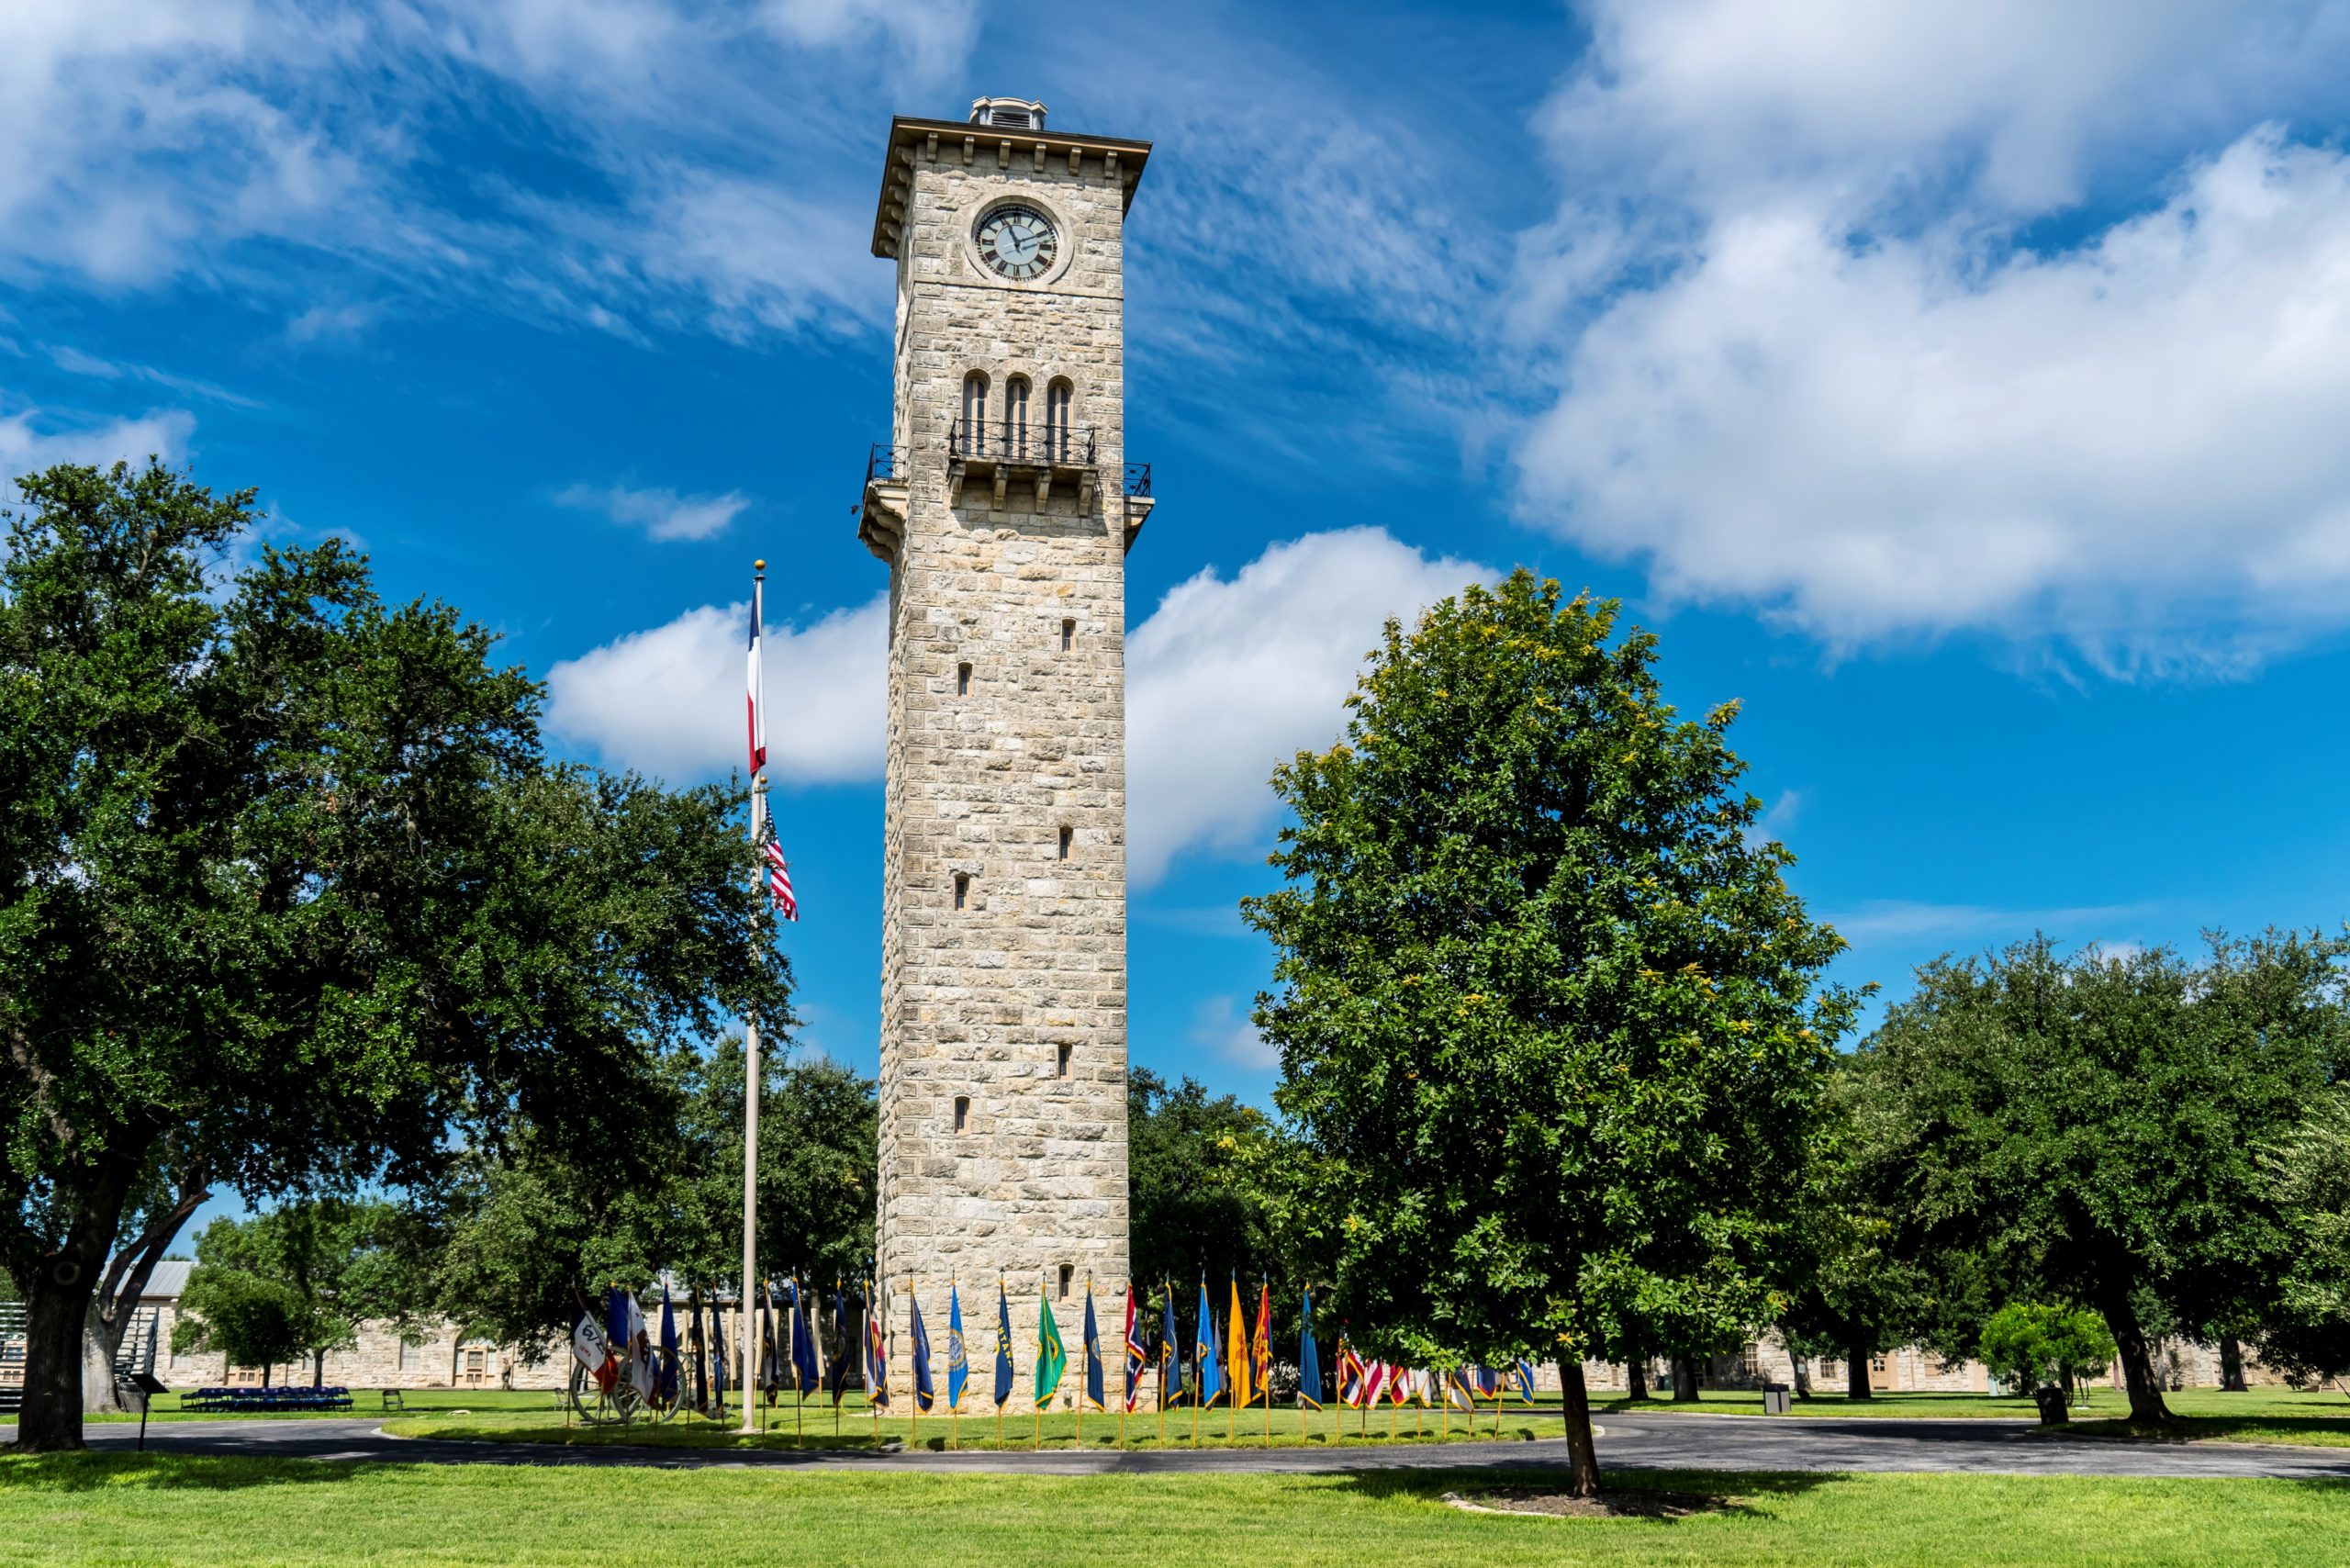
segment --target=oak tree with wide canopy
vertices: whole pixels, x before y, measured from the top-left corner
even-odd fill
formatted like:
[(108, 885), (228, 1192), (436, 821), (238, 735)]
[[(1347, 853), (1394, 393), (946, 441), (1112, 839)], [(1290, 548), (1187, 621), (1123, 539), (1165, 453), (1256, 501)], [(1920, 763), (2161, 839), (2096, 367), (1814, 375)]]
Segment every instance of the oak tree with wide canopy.
[(1856, 1054), (1867, 1180), (1883, 1212), (1897, 1215), (1916, 1255), (1978, 1256), (2009, 1294), (2077, 1304), (2100, 1313), (2111, 1330), (2135, 1422), (2169, 1419), (2152, 1359), (2153, 1325), (2272, 1320), (2297, 1245), (2289, 1216), (2261, 1157), (2350, 1066), (2350, 1014), (2344, 1010), (2350, 942), (2286, 930), (2240, 941), (2214, 934), (2199, 965), (2170, 950), (2062, 952), (2045, 934), (1982, 958), (1942, 958), (1919, 969), (1915, 994), (1894, 1007)]
[(153, 463), (142, 470), (62, 465), (21, 480), (0, 567), (0, 1260), (28, 1301), (28, 1365), (18, 1442), (35, 1450), (79, 1445), (85, 1344), (98, 1306), (125, 1297), (202, 1193), (225, 1186), (252, 1200), (371, 1182), (397, 1188), (435, 1177), (456, 1148), (493, 1147), (518, 1127), (588, 1157), (652, 1137), (638, 1089), (662, 1056), (706, 1037), (732, 1014), (788, 1027), (788, 969), (760, 932), (754, 859), (733, 819), (740, 796), (716, 787), (678, 792), (547, 762), (535, 732), (540, 692), (520, 671), (490, 663), (491, 635), (441, 603), (384, 604), (363, 561), (338, 543), (262, 551), (241, 573), (223, 566), (257, 517), (250, 490), (220, 497)]
[(1652, 635), (1618, 629), (1617, 604), (1574, 598), (1521, 570), (1494, 589), (1472, 586), (1406, 628), (1392, 622), (1358, 685), (1344, 741), (1281, 766), (1273, 782), (1295, 818), (1273, 858), (1287, 885), (1243, 907), (1277, 947), (1276, 991), (1259, 998), (1256, 1020), (1281, 1057), (1277, 1102), (1305, 1144), (1296, 1167), (1313, 1189), (1338, 1299), (1367, 1342), (1417, 1359), (1557, 1358), (1578, 1489), (1598, 1488), (1582, 1361), (1621, 1351), (1632, 1323), (1670, 1323), (1684, 1336), (1727, 1333), (1773, 1314), (1766, 1262), (1795, 1201), (1834, 1041), (1848, 1026), (1854, 998), (1818, 979), (1842, 942), (1807, 915), (1782, 876), (1793, 857), (1755, 831), (1760, 803), (1738, 786), (1743, 766), (1726, 742), (1734, 704), (1690, 722), (1663, 699)]

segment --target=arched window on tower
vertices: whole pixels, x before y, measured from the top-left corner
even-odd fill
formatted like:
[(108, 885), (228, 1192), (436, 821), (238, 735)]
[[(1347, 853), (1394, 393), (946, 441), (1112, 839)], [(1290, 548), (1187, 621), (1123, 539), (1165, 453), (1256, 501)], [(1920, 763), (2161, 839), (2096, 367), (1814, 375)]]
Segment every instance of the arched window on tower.
[(1007, 457), (1024, 458), (1028, 455), (1027, 429), (1030, 384), (1026, 377), (1015, 375), (1008, 378), (1005, 388), (1002, 449)]
[(967, 375), (963, 388), (963, 402), (960, 427), (961, 437), (957, 449), (961, 454), (979, 454), (988, 451), (986, 426), (989, 382), (984, 373), (974, 370)]
[(1069, 379), (1056, 377), (1047, 386), (1044, 417), (1044, 429), (1046, 460), (1065, 465), (1069, 461), (1070, 440), (1069, 430), (1073, 388)]

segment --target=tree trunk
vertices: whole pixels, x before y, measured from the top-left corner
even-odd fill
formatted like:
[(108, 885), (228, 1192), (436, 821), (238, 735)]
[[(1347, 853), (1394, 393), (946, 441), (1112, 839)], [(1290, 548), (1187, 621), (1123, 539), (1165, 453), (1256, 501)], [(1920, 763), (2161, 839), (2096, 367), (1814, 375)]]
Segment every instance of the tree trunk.
[(313, 1350), (313, 1390), (323, 1387), (323, 1361), (326, 1351), (322, 1349)]
[(1866, 1346), (1855, 1345), (1847, 1350), (1847, 1395), (1849, 1400), (1863, 1401), (1873, 1398), (1869, 1372), (1871, 1354)]
[(2247, 1392), (2241, 1344), (2235, 1337), (2224, 1334), (2219, 1340), (2221, 1377), (2221, 1388), (2224, 1391)]
[(1628, 1399), (1635, 1403), (1647, 1401), (1651, 1396), (1644, 1355), (1636, 1350), (1627, 1362), (1627, 1387)]
[[(118, 1158), (103, 1159), (91, 1176), (92, 1185), (77, 1193), (60, 1193), (57, 1198), (71, 1204), (62, 1247), (39, 1260), (26, 1304), (27, 1362), (17, 1431), (18, 1451), (65, 1451), (83, 1448), (82, 1417), (93, 1300), (130, 1189), (133, 1165)], [(111, 1364), (103, 1374), (110, 1393)]]
[(120, 1398), (114, 1374), (127, 1333), (156, 1267), (181, 1229), (211, 1195), (209, 1184), (193, 1170), (178, 1179), (171, 1206), (151, 1214), (137, 1238), (117, 1249), (92, 1299), (85, 1333), (83, 1406), (85, 1414), (128, 1412), (130, 1407)]
[(1790, 1362), (1792, 1392), (1797, 1400), (1807, 1401), (1813, 1398), (1809, 1370), (1806, 1366), (1806, 1358), (1797, 1354), (1795, 1347), (1791, 1342), (1787, 1344)]
[(2101, 1311), (2113, 1335), (2130, 1403), (2130, 1419), (2134, 1423), (2167, 1425), (2171, 1417), (2154, 1375), (2149, 1343), (2126, 1295), (2117, 1294), (2105, 1304)]
[(1672, 1358), (1673, 1375), (1673, 1403), (1696, 1402), (1698, 1396), (1697, 1358), (1690, 1354), (1676, 1352)]
[(1571, 1464), (1572, 1495), (1593, 1497), (1600, 1492), (1600, 1475), (1591, 1422), (1589, 1402), (1581, 1361), (1561, 1356), (1560, 1364), (1563, 1418)]

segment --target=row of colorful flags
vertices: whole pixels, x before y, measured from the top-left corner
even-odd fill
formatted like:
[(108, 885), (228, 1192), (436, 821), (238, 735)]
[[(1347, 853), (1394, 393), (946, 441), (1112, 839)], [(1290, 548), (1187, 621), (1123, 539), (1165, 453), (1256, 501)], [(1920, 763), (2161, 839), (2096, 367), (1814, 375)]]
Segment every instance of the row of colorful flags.
[[(1260, 1283), (1252, 1332), (1237, 1279), (1219, 1324), (1204, 1279), (1200, 1285), (1189, 1357), (1179, 1354), (1180, 1318), (1175, 1287), (1164, 1285), (1162, 1321), (1146, 1328), (1137, 1293), (1130, 1283), (1125, 1311), (1123, 1407), (1132, 1413), (1155, 1366), (1162, 1407), (1224, 1405), (1236, 1409), (1270, 1401), (1273, 1361), (1270, 1286)], [(677, 1401), (684, 1363), (670, 1293), (664, 1283), (655, 1338), (632, 1292), (608, 1288), (600, 1316), (584, 1310), (573, 1332), (572, 1351), (607, 1395), (626, 1380), (642, 1400)], [(1533, 1368), (1522, 1359), (1505, 1371), (1472, 1364), (1439, 1370), (1360, 1358), (1341, 1329), (1335, 1367), (1337, 1402), (1351, 1409), (1388, 1403), (1473, 1409), (1509, 1392), (1529, 1406), (1535, 1399)], [(811, 1319), (811, 1289), (792, 1280), (763, 1283), (754, 1326), (749, 1385), (773, 1401), (780, 1393), (828, 1394), (837, 1406), (850, 1387), (850, 1357), (826, 1357)], [(837, 1344), (860, 1341), (863, 1383), (876, 1409), (890, 1407), (889, 1338), (878, 1314), (857, 1309), (877, 1298), (869, 1285), (860, 1300), (836, 1283), (827, 1302)], [(1039, 1409), (1058, 1395), (1069, 1361), (1049, 1295), (1041, 1289), (1030, 1394)], [(1096, 1411), (1106, 1410), (1105, 1365), (1091, 1281), (1083, 1301), (1081, 1401)], [(1010, 1402), (1018, 1384), (1008, 1290), (1000, 1278), (991, 1394), (999, 1412)], [(951, 1413), (964, 1408), (970, 1368), (957, 1282), (948, 1303), (946, 1405)], [(1301, 1299), (1298, 1406), (1319, 1410), (1323, 1377), (1310, 1290)], [(918, 1301), (910, 1290), (912, 1394), (919, 1415), (935, 1409), (932, 1349)], [(697, 1408), (706, 1405), (699, 1296), (688, 1316)], [(723, 1404), (727, 1363), (721, 1314), (713, 1314), (715, 1393)]]

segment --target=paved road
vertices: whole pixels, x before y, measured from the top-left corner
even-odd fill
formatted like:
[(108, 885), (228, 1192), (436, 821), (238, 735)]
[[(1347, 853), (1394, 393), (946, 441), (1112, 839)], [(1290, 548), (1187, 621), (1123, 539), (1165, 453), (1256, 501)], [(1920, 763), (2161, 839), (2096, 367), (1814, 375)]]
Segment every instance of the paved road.
[[(2153, 1444), (2039, 1436), (2027, 1421), (1745, 1417), (1615, 1414), (1603, 1419), (1598, 1450), (1606, 1468), (1783, 1471), (1930, 1472), (2174, 1477), (2266, 1476), (2350, 1480), (2350, 1450), (2211, 1443)], [(1004, 1452), (880, 1454), (856, 1450), (749, 1451), (560, 1447), (389, 1438), (374, 1419), (246, 1420), (151, 1426), (147, 1447), (157, 1451), (401, 1462), (621, 1465), (1042, 1473), (1279, 1473), (1563, 1467), (1565, 1445), (1558, 1439), (1399, 1448)], [(92, 1447), (109, 1451), (135, 1442), (136, 1428), (109, 1424), (87, 1428)]]

